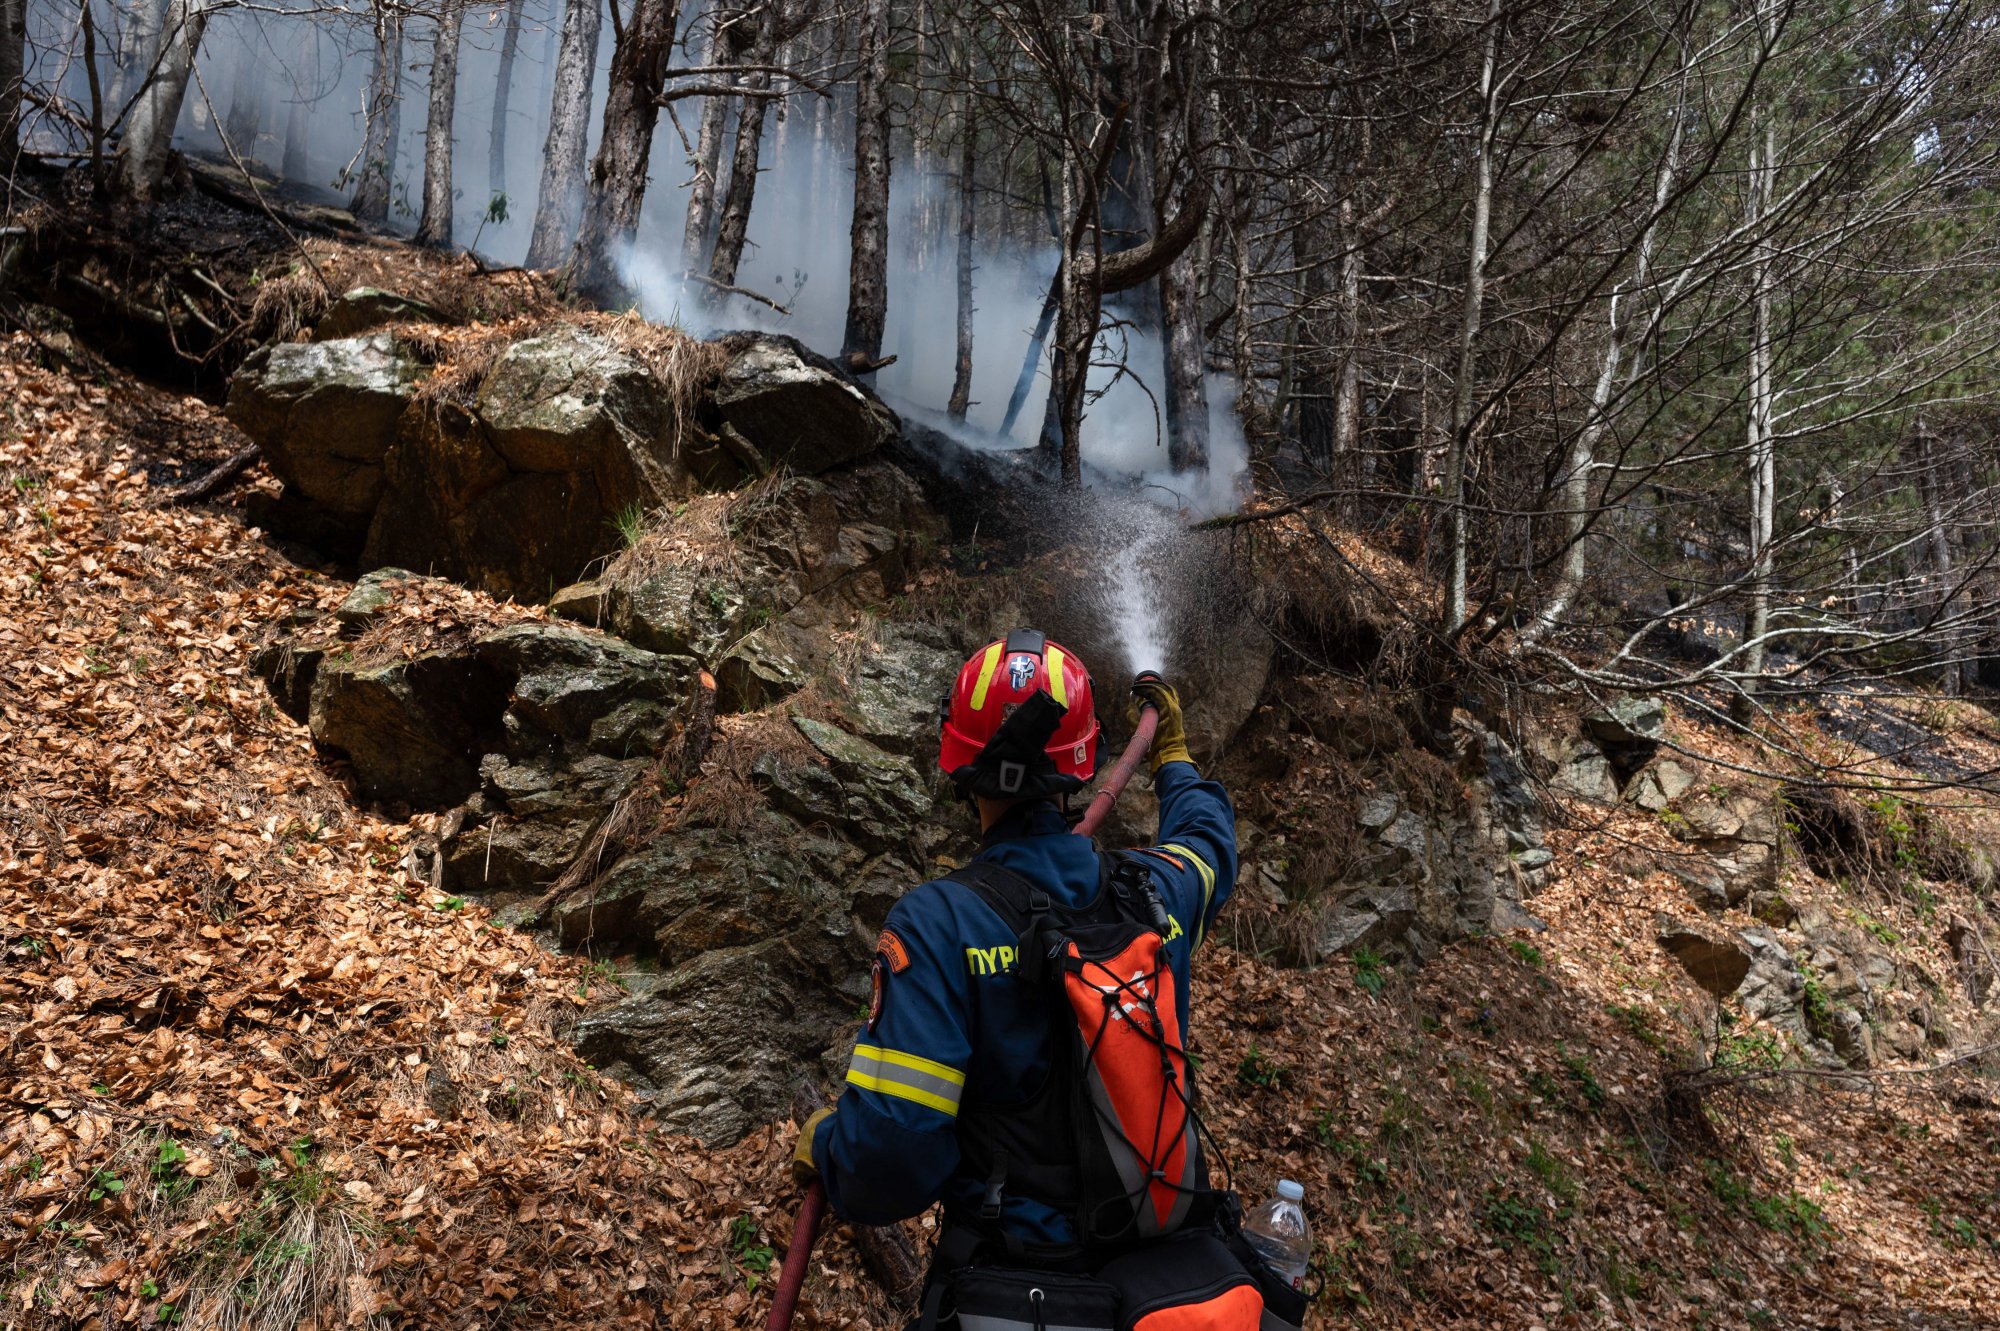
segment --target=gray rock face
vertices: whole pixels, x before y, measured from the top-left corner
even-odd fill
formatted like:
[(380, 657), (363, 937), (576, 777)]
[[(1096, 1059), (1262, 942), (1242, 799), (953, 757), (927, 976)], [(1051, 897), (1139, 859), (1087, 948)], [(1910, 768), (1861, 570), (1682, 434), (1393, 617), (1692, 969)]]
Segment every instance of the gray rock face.
[(1551, 779), (1551, 784), (1559, 790), (1596, 803), (1611, 804), (1619, 799), (1619, 789), (1609, 761), (1601, 750), (1592, 745), (1583, 744), (1573, 747)]
[(323, 342), (354, 337), (392, 323), (440, 324), (453, 322), (438, 309), (426, 302), (374, 287), (361, 286), (351, 289), (335, 300), (313, 329), (313, 340)]
[(1666, 712), (1664, 702), (1655, 695), (1628, 695), (1611, 699), (1602, 707), (1584, 718), (1585, 729), (1592, 738), (1606, 745), (1657, 744), (1665, 735)]
[(395, 568), (380, 568), (365, 574), (333, 613), (335, 619), (347, 630), (359, 630), (384, 611), (393, 601), (396, 584), (408, 581), (420, 576), (407, 570)]
[(379, 332), (360, 337), (310, 343), (277, 343), (250, 356), (232, 380), (224, 413), (265, 451), (274, 470), (304, 500), (357, 530), (365, 528), (382, 496), (384, 458), (396, 440), (402, 416), (429, 370), (390, 334)]
[(794, 339), (772, 335), (733, 334), (723, 340), (732, 353), (712, 397), (723, 421), (750, 441), (768, 464), (781, 464), (806, 475), (816, 474), (876, 452), (897, 435), (900, 422), (879, 400), (828, 361), (811, 353)]
[(1738, 905), (1756, 893), (1767, 893), (1775, 887), (1779, 868), (1779, 826), (1770, 799), (1741, 793), (1718, 796), (1704, 792), (1683, 801), (1665, 819), (1675, 836), (1700, 853), (1668, 858), (1665, 868), (1688, 886), (1697, 900), (1712, 909)]
[(487, 371), (473, 407), (442, 401), (413, 413), (384, 464), (387, 483), (362, 555), (364, 566), (395, 564), (430, 569), (500, 595), (541, 601), (618, 545), (617, 518), (661, 504), (691, 485), (677, 461), (664, 389), (644, 366), (603, 338), (568, 326), (505, 348)]
[(1752, 963), (1751, 949), (1741, 940), (1663, 915), (1658, 921), (1657, 936), (1660, 943), (1702, 989), (1719, 999), (1735, 992), (1749, 974)]
[(1311, 931), (1286, 960), (1306, 964), (1362, 946), (1393, 956), (1428, 957), (1441, 942), (1465, 935), (1539, 926), (1520, 903), (1540, 887), (1553, 856), (1541, 844), (1540, 806), (1527, 785), (1520, 755), (1503, 738), (1464, 716), (1453, 723), (1463, 801), (1442, 807), (1420, 803), (1385, 779), (1358, 797), (1355, 818), (1361, 842), (1336, 883), (1313, 883), (1293, 874), (1284, 880), (1284, 894), (1311, 917)]
[(1762, 929), (1744, 930), (1739, 936), (1749, 953), (1749, 968), (1736, 993), (1745, 1011), (1805, 1044), (1812, 1038), (1803, 1013), (1804, 980), (1786, 949), (1771, 935)]

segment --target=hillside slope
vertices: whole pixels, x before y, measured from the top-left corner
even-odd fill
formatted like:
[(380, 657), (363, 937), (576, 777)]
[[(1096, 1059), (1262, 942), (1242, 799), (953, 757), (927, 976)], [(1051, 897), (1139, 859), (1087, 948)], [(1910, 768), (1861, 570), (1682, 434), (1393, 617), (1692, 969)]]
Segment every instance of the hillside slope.
[[(617, 993), (618, 963), (550, 953), (470, 900), (433, 893), (402, 868), (427, 829), (364, 811), (247, 669), (251, 630), (294, 611), (331, 609), (350, 584), (281, 555), (229, 505), (161, 507), (161, 488), (240, 444), (209, 409), (110, 374), (51, 367), (35, 342), (18, 336), (0, 354), (0, 800), (0, 1302), (8, 1326), (747, 1326), (760, 1323), (769, 1261), (789, 1231), (788, 1122), (718, 1152), (660, 1132), (621, 1088), (580, 1061), (563, 1036), (580, 1011)], [(1261, 1196), (1281, 1174), (1304, 1181), (1323, 1250), (1318, 1326), (1973, 1327), (1993, 1325), (2000, 1282), (2000, 1119), (1991, 1059), (1927, 1073), (1764, 1074), (1754, 1056), (1691, 1075), (1718, 1050), (1711, 1004), (1654, 941), (1654, 912), (1677, 906), (1670, 877), (1604, 868), (1633, 843), (1672, 843), (1638, 814), (1577, 815), (1531, 908), (1548, 930), (1451, 943), (1413, 974), (1361, 953), (1300, 971), (1258, 956), (1277, 907), (1248, 892), (1196, 984), (1196, 1023), (1213, 1127), (1244, 1192)], [(801, 1326), (879, 1328), (900, 1324), (838, 1235), (817, 1257)], [(465, 592), (466, 615), (542, 615)]]

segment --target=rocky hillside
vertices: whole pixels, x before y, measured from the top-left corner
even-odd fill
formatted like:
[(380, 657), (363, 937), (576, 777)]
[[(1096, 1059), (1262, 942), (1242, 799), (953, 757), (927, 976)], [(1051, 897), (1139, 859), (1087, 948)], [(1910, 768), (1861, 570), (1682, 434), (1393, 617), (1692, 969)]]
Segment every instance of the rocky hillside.
[[(1322, 1325), (1985, 1326), (2000, 1265), (1993, 821), (1977, 791), (1920, 803), (1870, 789), (1914, 760), (1893, 738), (1913, 726), (1940, 740), (1925, 760), (1990, 771), (2000, 736), (1973, 704), (1798, 708), (1785, 742), (1820, 745), (1835, 783), (1640, 697), (1500, 708), (1446, 686), (1394, 612), (1432, 591), (1379, 550), (1296, 522), (1187, 534), (1143, 502), (1046, 496), (1026, 466), (922, 432), (806, 347), (766, 336), (703, 343), (632, 320), (532, 312), (493, 325), (459, 308), (360, 290), (241, 363), (217, 411), (26, 335), (6, 344), (0, 446), (0, 736), (13, 760), (0, 807), (0, 1061), (3, 1302), (16, 1325), (753, 1325), (793, 1194), (784, 1172), (794, 1091), (843, 1065), (876, 926), (899, 892), (969, 852), (968, 827), (930, 771), (936, 700), (961, 654), (1005, 622), (1038, 622), (1115, 680), (1126, 667), (1106, 584), (1121, 550), (1142, 545), (1191, 593), (1164, 605), (1200, 756), (1237, 792), (1246, 870), (1195, 1001), (1214, 1130), (1245, 1191), (1300, 1177), (1319, 1227)], [(803, 1326), (897, 1326), (893, 1302), (840, 1235), (815, 1265)], [(262, 446), (243, 482), (191, 506), (172, 489), (243, 447)], [(1134, 791), (1117, 831), (1143, 836), (1147, 800)]]

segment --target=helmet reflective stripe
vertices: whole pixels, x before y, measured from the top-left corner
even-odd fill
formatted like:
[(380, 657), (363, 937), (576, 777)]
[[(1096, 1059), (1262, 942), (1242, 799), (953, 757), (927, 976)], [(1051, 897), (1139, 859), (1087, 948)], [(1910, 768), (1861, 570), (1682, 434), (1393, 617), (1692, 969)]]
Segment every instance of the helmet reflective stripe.
[(1046, 648), (1045, 663), (1049, 681), (1049, 690), (1056, 703), (1068, 707), (1067, 687), (1064, 673), (1065, 659), (1064, 654), (1059, 647), (1051, 643)]
[(976, 711), (984, 709), (988, 691), (1003, 655), (1003, 643), (996, 642), (987, 648), (971, 699), (971, 707)]

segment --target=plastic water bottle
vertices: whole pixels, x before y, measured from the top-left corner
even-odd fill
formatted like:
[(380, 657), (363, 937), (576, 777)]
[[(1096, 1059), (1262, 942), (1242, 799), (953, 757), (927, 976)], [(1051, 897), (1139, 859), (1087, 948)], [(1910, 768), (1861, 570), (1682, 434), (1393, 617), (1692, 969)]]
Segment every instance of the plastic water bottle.
[(1276, 1196), (1255, 1209), (1242, 1222), (1243, 1235), (1269, 1267), (1295, 1290), (1302, 1289), (1312, 1252), (1310, 1227), (1302, 1204), (1304, 1193), (1303, 1185), (1291, 1180), (1280, 1180)]

